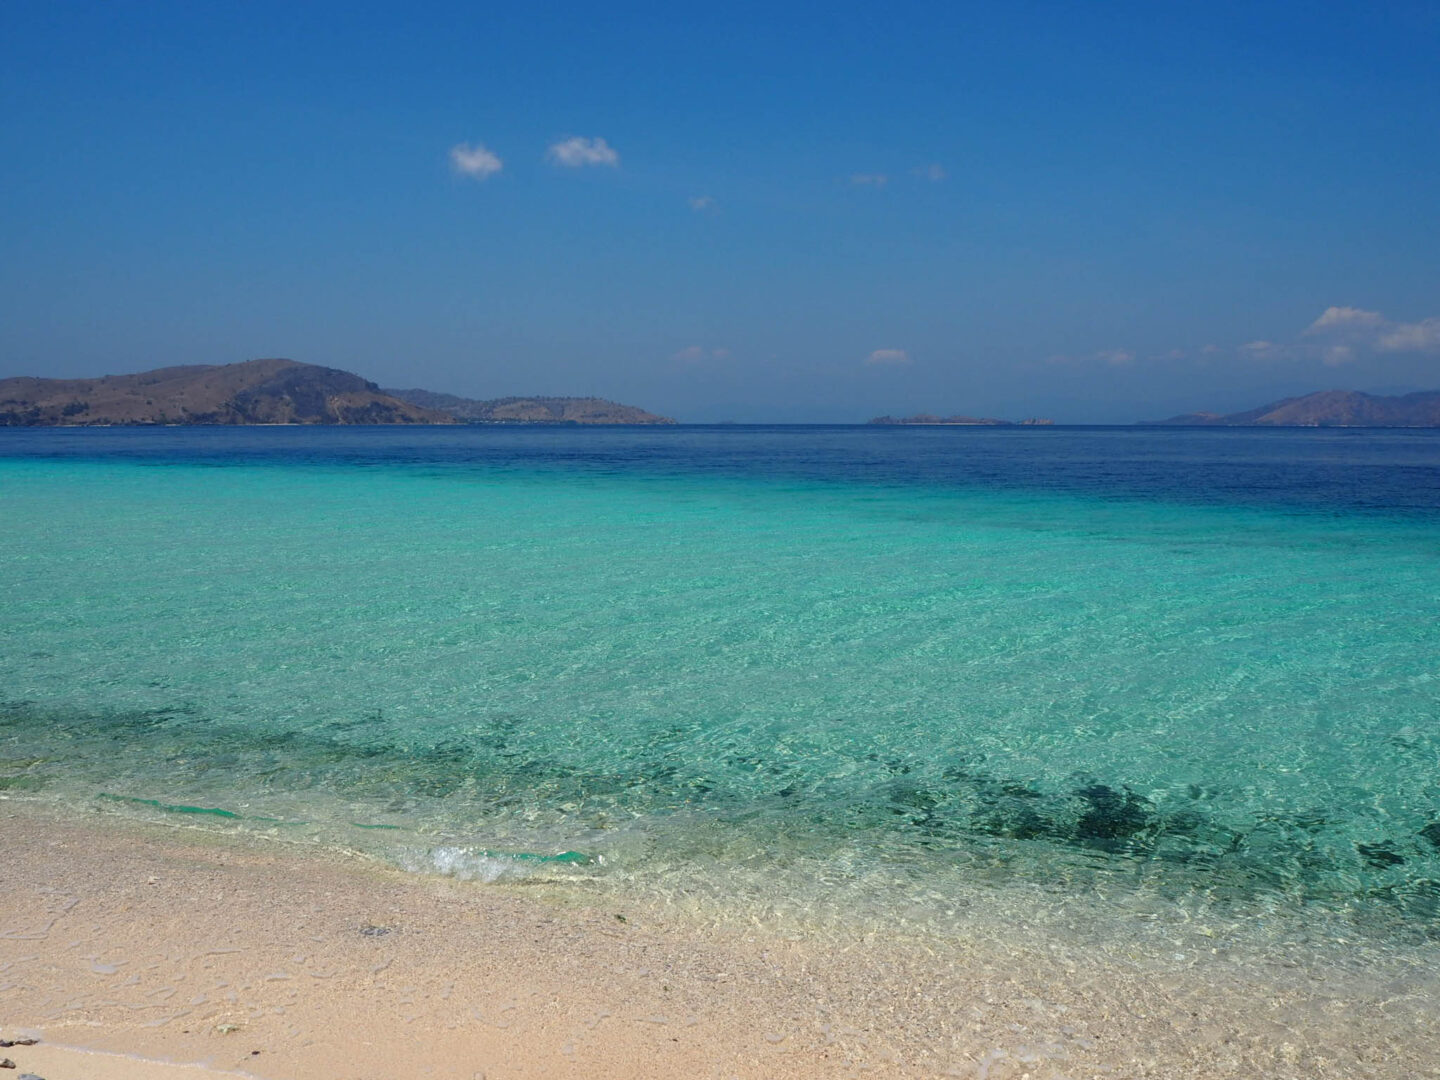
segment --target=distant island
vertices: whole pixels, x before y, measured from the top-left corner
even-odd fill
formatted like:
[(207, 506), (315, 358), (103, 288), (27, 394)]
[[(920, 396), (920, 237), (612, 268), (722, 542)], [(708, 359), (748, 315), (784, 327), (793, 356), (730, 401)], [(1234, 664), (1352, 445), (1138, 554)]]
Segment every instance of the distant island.
[(922, 413), (907, 417), (880, 416), (867, 421), (872, 425), (910, 425), (933, 426), (939, 425), (956, 426), (1043, 426), (1053, 424), (1052, 420), (1044, 418), (1033, 418), (1017, 421), (992, 418), (979, 418), (956, 415), (945, 417)]
[(630, 407), (593, 398), (506, 398), (484, 403), (426, 391), (386, 391), (356, 373), (284, 359), (260, 359), (225, 365), (187, 365), (88, 379), (14, 377), (0, 380), (0, 426), (225, 425), (342, 425), (451, 424), (470, 422), (540, 423), (670, 423), (674, 421)]
[(416, 406), (443, 413), (460, 422), (495, 424), (615, 424), (664, 425), (676, 424), (675, 420), (634, 407), (595, 397), (507, 397), (490, 400), (478, 400), (420, 389), (385, 389), (384, 393)]
[(1396, 396), (1373, 395), (1357, 391), (1332, 390), (1279, 400), (1247, 411), (1229, 414), (1202, 412), (1184, 414), (1164, 420), (1140, 422), (1156, 426), (1285, 426), (1308, 427), (1440, 427), (1440, 391), (1425, 391)]

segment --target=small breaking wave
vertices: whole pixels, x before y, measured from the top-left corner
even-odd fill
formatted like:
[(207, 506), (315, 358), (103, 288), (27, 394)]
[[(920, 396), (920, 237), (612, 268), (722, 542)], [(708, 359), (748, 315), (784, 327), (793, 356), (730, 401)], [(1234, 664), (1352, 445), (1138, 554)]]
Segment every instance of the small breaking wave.
[(412, 872), (437, 874), (465, 881), (476, 881), (487, 884), (509, 880), (523, 880), (546, 866), (564, 865), (582, 865), (597, 861), (579, 852), (567, 851), (555, 854), (528, 852), (502, 852), (456, 846), (442, 846), (402, 856), (399, 861), (402, 868)]

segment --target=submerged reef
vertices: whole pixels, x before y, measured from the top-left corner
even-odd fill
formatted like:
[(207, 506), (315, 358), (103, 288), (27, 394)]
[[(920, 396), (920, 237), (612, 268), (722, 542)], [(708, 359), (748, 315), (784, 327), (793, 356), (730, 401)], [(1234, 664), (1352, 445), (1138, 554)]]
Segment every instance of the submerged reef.
[[(1032, 854), (1015, 862), (1016, 873), (1035, 872), (1047, 850), (1063, 860), (1067, 851), (1098, 873), (1168, 867), (1173, 888), (1238, 899), (1266, 894), (1339, 908), (1379, 904), (1440, 937), (1440, 806), (1409, 826), (1392, 820), (1380, 831), (1361, 806), (1275, 808), (1217, 784), (1178, 784), (1159, 792), (1088, 773), (1059, 780), (1006, 775), (1005, 761), (982, 754), (933, 756), (857, 753), (842, 782), (819, 775), (803, 758), (765, 754), (739, 737), (709, 756), (696, 754), (679, 731), (655, 732), (645, 745), (610, 754), (607, 767), (568, 756), (551, 736), (514, 715), (494, 714), (442, 739), (404, 738), (378, 713), (307, 730), (216, 721), (191, 706), (89, 714), (0, 702), (0, 789), (37, 796), (102, 797), (113, 805), (238, 825), (241, 816), (222, 796), (263, 808), (268, 797), (310, 792), (318, 809), (333, 801), (337, 823), (404, 834), (410, 817), (461, 823), (469, 835), (524, 836), (527, 828), (584, 836), (590, 851), (610, 830), (640, 820), (674, 819), (759, 837), (780, 831), (811, 850), (868, 840), (882, 854), (945, 859), (982, 848)], [(244, 821), (295, 824), (248, 808)]]

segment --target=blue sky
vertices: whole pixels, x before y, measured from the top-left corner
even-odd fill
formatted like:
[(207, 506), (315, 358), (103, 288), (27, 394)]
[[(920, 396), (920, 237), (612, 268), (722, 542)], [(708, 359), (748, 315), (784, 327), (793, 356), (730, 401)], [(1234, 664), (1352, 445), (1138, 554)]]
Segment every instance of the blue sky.
[(521, 393), (602, 394), (696, 421), (847, 421), (920, 410), (1115, 423), (1200, 408), (1240, 409), (1280, 395), (1330, 387), (1390, 390), (1440, 387), (1440, 8), (1436, 3), (639, 5), (47, 3), (7, 0), (0, 20), (0, 374), (75, 376), (277, 355), (354, 370), (380, 382), (487, 397)]

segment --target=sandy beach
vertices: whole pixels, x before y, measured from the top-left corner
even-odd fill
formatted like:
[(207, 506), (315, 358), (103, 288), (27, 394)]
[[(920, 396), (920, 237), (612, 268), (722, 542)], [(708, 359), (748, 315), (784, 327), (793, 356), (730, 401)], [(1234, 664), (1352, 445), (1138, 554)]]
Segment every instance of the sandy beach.
[(621, 912), (560, 899), (542, 887), (456, 882), (229, 836), (116, 821), (61, 821), (13, 800), (0, 803), (6, 866), (0, 897), (0, 1037), (38, 1036), (40, 1044), (4, 1050), (19, 1068), (51, 1080), (92, 1080), (240, 1075), (299, 1080), (368, 1080), (381, 1078), (958, 1076), (1005, 1080), (1105, 1077), (1407, 1077), (1440, 1075), (1436, 1016), (1423, 984), (1298, 968), (1290, 982), (1211, 980), (1195, 967), (1168, 973), (1149, 958), (1092, 957), (1037, 933), (1011, 944), (908, 941), (698, 924), (638, 908)]

